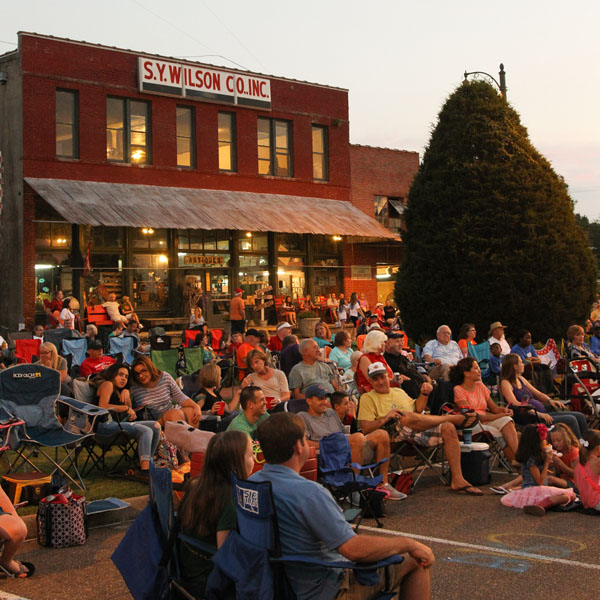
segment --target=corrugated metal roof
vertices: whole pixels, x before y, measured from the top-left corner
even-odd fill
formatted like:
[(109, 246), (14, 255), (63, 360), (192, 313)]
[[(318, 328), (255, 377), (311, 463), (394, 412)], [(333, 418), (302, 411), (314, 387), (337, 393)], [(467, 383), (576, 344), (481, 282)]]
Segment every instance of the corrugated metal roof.
[(251, 231), (325, 234), (375, 240), (387, 239), (400, 241), (398, 237), (376, 221), (353, 206), (350, 202), (319, 198), (245, 192), (69, 180), (26, 178), (26, 182), (60, 214), (69, 222), (97, 226), (161, 227), (176, 229), (231, 229)]

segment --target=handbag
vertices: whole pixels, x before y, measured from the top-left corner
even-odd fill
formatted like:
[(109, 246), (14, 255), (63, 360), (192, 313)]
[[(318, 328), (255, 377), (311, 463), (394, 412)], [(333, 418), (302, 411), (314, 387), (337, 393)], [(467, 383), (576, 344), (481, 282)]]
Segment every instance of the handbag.
[(411, 493), (414, 485), (414, 479), (410, 473), (401, 473), (399, 474), (392, 474), (390, 483), (395, 489), (407, 495)]
[(53, 548), (61, 548), (82, 545), (86, 543), (88, 534), (87, 517), (85, 502), (85, 496), (73, 494), (69, 490), (65, 493), (60, 493), (47, 496), (40, 501), (36, 518), (38, 541), (40, 545)]

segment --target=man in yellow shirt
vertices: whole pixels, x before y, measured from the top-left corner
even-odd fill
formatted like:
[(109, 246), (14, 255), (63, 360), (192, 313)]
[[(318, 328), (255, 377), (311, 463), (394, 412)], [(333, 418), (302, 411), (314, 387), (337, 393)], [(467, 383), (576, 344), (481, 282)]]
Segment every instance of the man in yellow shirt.
[(391, 388), (386, 366), (379, 362), (374, 362), (369, 366), (368, 374), (373, 390), (361, 396), (358, 418), (360, 427), (365, 435), (385, 426), (388, 431), (392, 442), (411, 441), (421, 446), (435, 446), (443, 444), (451, 475), (450, 491), (480, 496), (482, 492), (467, 481), (462, 475), (460, 449), (456, 426), (473, 426), (476, 422), (476, 415), (450, 415), (438, 416), (422, 414), (433, 387), (427, 381), (421, 385), (420, 394), (416, 400), (411, 398), (400, 388)]

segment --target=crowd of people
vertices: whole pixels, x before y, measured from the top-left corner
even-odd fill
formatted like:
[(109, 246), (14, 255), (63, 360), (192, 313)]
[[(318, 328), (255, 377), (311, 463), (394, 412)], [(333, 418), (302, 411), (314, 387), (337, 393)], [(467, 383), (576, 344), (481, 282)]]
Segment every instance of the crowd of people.
[[(391, 303), (377, 304), (373, 310), (354, 293), (348, 301), (331, 293), (327, 303), (337, 334), (322, 320), (315, 327), (314, 336), (299, 340), (294, 333), (295, 321), (284, 301), (281, 320), (270, 338), (256, 328), (246, 328), (242, 289), (236, 290), (231, 309), (231, 336), (216, 355), (201, 310), (195, 310), (189, 324), (200, 331), (195, 343), (206, 350), (203, 367), (183, 382), (158, 369), (147, 355), (139, 354), (129, 366), (104, 355), (94, 327), (88, 329), (88, 356), (81, 366), (81, 375), (90, 378), (96, 390), (94, 401), (113, 416), (97, 423), (97, 433), (110, 433), (120, 428), (138, 441), (139, 479), (146, 479), (150, 461), (157, 451), (165, 423), (176, 419), (197, 428), (205, 415), (219, 415), (224, 430), (211, 438), (201, 476), (191, 480), (180, 509), (182, 530), (220, 547), (236, 523), (229, 473), (246, 480), (255, 467), (253, 444), (259, 443), (267, 464), (251, 478), (272, 483), (284, 552), (334, 559), (342, 556), (353, 560), (374, 561), (394, 553), (404, 553), (405, 561), (388, 575), (403, 598), (429, 597), (429, 568), (435, 560), (429, 548), (408, 538), (385, 539), (362, 535), (359, 541), (323, 487), (298, 475), (312, 447), (318, 451), (320, 439), (337, 432), (347, 435), (353, 462), (364, 464), (382, 461), (380, 490), (393, 502), (407, 497), (390, 482), (389, 461), (394, 445), (404, 441), (426, 448), (443, 447), (450, 474), (449, 492), (466, 496), (482, 496), (484, 492), (464, 477), (461, 465), (461, 431), (486, 432), (494, 438), (508, 460), (520, 468), (519, 478), (492, 490), (502, 494), (502, 504), (540, 516), (550, 507), (573, 504), (577, 494), (586, 509), (600, 511), (600, 433), (589, 428), (586, 416), (552, 397), (553, 371), (536, 353), (529, 330), (518, 330), (512, 347), (499, 320), (490, 325), (487, 338), (491, 352), (485, 374), (468, 348), (476, 344), (477, 332), (473, 323), (464, 323), (455, 342), (449, 325), (439, 325), (435, 338), (426, 343), (417, 363)], [(288, 569), (288, 578), (301, 598), (359, 598), (365, 590), (345, 572), (314, 567), (309, 573)], [(597, 369), (600, 327), (586, 345), (584, 328), (574, 324), (567, 332), (569, 357), (586, 359)], [(182, 557), (184, 576), (194, 593), (202, 594), (211, 566), (183, 544)], [(39, 363), (60, 372), (62, 385), (68, 385), (67, 365), (52, 343), (45, 342), (40, 345)], [(428, 411), (431, 397), (445, 382), (451, 383), (453, 410), (438, 415)], [(115, 335), (137, 334), (138, 317), (132, 310), (116, 323)], [(0, 564), (22, 577), (28, 567), (16, 562), (9, 544)], [(14, 526), (15, 510), (0, 496), (0, 528)], [(220, 393), (226, 370), (240, 386), (230, 399)], [(306, 297), (303, 308), (310, 309), (312, 300)], [(497, 390), (504, 403), (491, 394)]]

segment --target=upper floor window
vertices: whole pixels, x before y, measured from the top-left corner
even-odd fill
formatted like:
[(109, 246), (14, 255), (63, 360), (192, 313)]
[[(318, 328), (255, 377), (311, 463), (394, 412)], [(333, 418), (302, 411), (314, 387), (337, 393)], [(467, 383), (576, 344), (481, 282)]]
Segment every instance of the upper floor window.
[(177, 147), (177, 166), (184, 167), (195, 167), (195, 138), (194, 115), (194, 111), (193, 107), (185, 106), (176, 106), (176, 125)]
[(262, 175), (272, 175), (284, 177), (292, 177), (291, 132), (291, 127), (290, 123), (286, 121), (264, 118), (258, 118), (257, 128), (258, 138), (258, 173)]
[(58, 157), (79, 158), (78, 121), (78, 95), (76, 91), (68, 90), (56, 90), (56, 154)]
[(219, 167), (219, 171), (229, 171), (234, 172), (237, 170), (236, 157), (236, 139), (235, 114), (223, 112), (219, 112), (218, 117), (218, 145)]
[(313, 178), (316, 180), (327, 181), (329, 176), (328, 171), (328, 147), (327, 130), (324, 126), (312, 125), (312, 147), (313, 169)]
[(404, 200), (401, 198), (376, 195), (374, 199), (375, 213), (375, 217), (380, 223), (391, 231), (399, 234), (402, 227), (403, 216), (405, 208)]
[(107, 160), (138, 164), (150, 164), (150, 105), (146, 102), (123, 98), (107, 97)]

